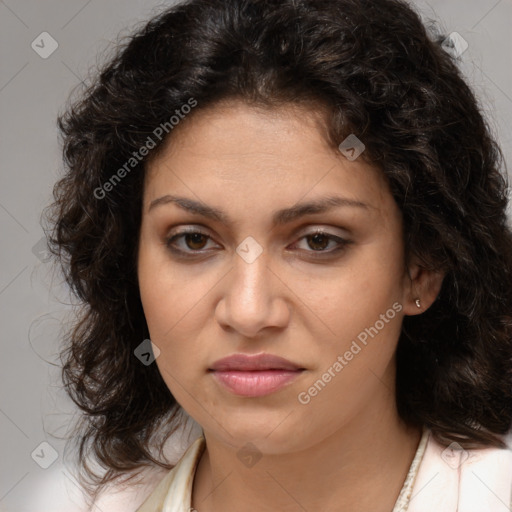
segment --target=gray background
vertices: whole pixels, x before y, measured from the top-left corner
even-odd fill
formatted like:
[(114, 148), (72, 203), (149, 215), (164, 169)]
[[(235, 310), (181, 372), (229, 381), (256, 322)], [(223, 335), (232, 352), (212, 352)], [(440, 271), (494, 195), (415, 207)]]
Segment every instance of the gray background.
[[(0, 478), (0, 511), (67, 512), (80, 509), (75, 484), (64, 464), (64, 443), (61, 439), (76, 411), (60, 389), (57, 353), (59, 332), (71, 309), (70, 298), (58, 275), (52, 275), (38, 244), (43, 236), (40, 221), (41, 210), (50, 200), (52, 187), (62, 170), (55, 121), (58, 112), (62, 110), (73, 87), (80, 83), (119, 33), (128, 33), (133, 27), (169, 3), (135, 0), (43, 0), (0, 0), (0, 149), (1, 153), (0, 204), (1, 249), (0, 254), (0, 323), (2, 330), (0, 369), (0, 459), (2, 463)], [(445, 33), (458, 32), (470, 46), (461, 56), (461, 66), (478, 96), (509, 163), (512, 155), (512, 94), (511, 37), (512, 0), (419, 0), (412, 3), (419, 8), (424, 18), (437, 20)], [(58, 42), (58, 49), (44, 60), (30, 45), (45, 30)], [(53, 449), (58, 458), (47, 470), (36, 464), (50, 463)], [(52, 448), (38, 447), (42, 441), (48, 442)], [(50, 47), (47, 39), (44, 52)]]

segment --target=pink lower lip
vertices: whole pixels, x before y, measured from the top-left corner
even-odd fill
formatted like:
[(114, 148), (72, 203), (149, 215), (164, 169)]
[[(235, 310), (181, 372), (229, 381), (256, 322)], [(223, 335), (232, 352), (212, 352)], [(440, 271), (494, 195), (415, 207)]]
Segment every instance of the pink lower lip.
[(231, 370), (227, 371), (212, 371), (213, 375), (227, 388), (234, 393), (241, 396), (253, 397), (264, 396), (280, 389), (300, 374), (302, 370), (291, 371), (289, 370), (269, 370), (247, 371), (238, 371)]

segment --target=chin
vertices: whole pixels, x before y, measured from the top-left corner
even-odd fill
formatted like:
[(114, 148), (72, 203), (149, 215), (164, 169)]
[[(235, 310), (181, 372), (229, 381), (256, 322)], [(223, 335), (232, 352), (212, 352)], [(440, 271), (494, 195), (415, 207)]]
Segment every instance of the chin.
[[(302, 443), (297, 433), (302, 430), (284, 419), (289, 415), (289, 411), (276, 411), (266, 414), (259, 411), (254, 411), (242, 414), (238, 413), (237, 417), (226, 416), (231, 419), (222, 420), (218, 419), (218, 423), (211, 424), (215, 436), (220, 438), (227, 444), (241, 451), (249, 443), (262, 452), (269, 454), (278, 454), (296, 451)], [(225, 426), (225, 430), (219, 427), (219, 424)]]

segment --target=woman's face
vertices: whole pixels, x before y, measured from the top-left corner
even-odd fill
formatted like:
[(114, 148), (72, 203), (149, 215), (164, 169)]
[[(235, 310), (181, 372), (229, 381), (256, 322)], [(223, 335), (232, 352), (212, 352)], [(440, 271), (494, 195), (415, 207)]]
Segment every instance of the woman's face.
[[(364, 163), (361, 156), (352, 161), (326, 144), (319, 128), (319, 116), (309, 111), (282, 107), (277, 110), (257, 110), (239, 102), (196, 112), (174, 130), (170, 144), (147, 167), (138, 260), (138, 274), (141, 296), (151, 340), (161, 350), (156, 363), (172, 395), (207, 433), (235, 447), (250, 441), (270, 453), (291, 452), (310, 446), (363, 417), (377, 421), (394, 409), (394, 354), (404, 314), (411, 312), (412, 289), (405, 267), (401, 214), (380, 171)], [(246, 355), (271, 354), (294, 363), (286, 371), (281, 364), (265, 364), (259, 372), (240, 367), (212, 370), (218, 360), (237, 353)]]

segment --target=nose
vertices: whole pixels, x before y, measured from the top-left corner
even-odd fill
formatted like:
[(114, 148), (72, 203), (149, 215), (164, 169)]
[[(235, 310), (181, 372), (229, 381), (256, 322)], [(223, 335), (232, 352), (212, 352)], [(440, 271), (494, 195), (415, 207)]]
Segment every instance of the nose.
[(238, 332), (245, 337), (257, 337), (266, 327), (281, 328), (286, 326), (289, 320), (290, 312), (285, 293), (288, 289), (277, 273), (270, 268), (267, 253), (263, 252), (253, 261), (249, 263), (237, 254), (234, 255), (234, 265), (223, 281), (224, 285), (221, 299), (216, 306), (216, 317), (219, 324), (224, 328), (230, 328)]

